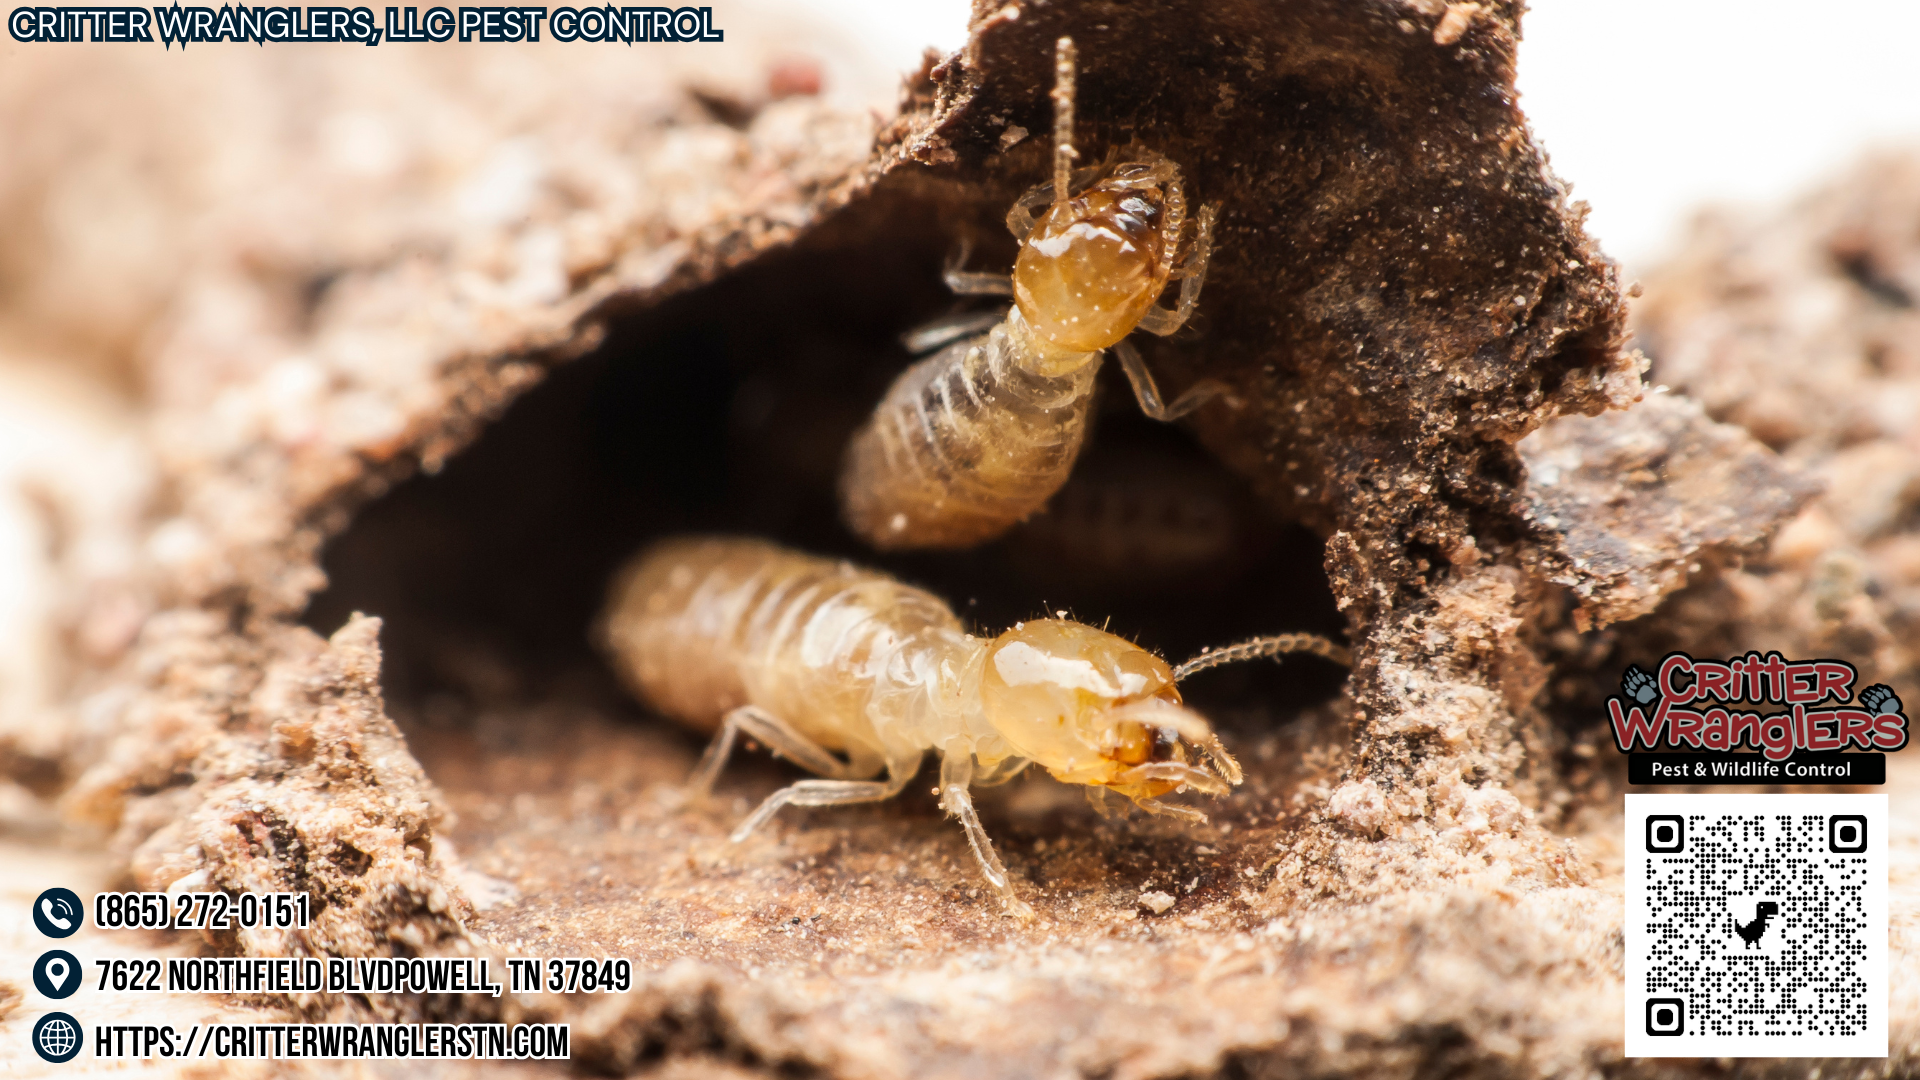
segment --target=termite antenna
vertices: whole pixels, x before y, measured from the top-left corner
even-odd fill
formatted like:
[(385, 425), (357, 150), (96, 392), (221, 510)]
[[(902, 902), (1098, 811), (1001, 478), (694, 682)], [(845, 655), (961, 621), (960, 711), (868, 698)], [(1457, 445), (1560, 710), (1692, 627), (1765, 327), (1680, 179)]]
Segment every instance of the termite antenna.
[(1351, 653), (1347, 648), (1319, 635), (1304, 633), (1292, 633), (1256, 638), (1227, 647), (1206, 650), (1175, 668), (1173, 674), (1175, 681), (1182, 681), (1193, 674), (1218, 666), (1248, 660), (1297, 653), (1310, 653), (1345, 666), (1351, 666)]
[(1076, 50), (1070, 37), (1061, 37), (1056, 44), (1055, 84), (1051, 94), (1054, 110), (1054, 205), (1063, 204), (1068, 198), (1071, 164), (1078, 156), (1073, 146)]

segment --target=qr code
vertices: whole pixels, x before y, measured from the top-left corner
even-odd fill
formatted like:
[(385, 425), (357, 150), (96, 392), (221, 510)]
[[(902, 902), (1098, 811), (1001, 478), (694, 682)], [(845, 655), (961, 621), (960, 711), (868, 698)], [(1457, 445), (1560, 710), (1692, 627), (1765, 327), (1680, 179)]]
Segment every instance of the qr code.
[(1626, 1052), (1628, 1056), (1693, 1057), (1885, 1056), (1887, 1051), (1887, 803), (1885, 795), (1628, 795), (1626, 799)]

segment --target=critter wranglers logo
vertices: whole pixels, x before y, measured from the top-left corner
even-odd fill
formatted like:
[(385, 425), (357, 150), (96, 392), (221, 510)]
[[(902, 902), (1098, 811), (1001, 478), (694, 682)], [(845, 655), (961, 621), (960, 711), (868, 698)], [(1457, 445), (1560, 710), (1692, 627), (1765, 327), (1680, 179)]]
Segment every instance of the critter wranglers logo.
[(1885, 684), (1868, 685), (1852, 697), (1859, 673), (1852, 665), (1840, 660), (1787, 661), (1779, 652), (1751, 653), (1724, 661), (1699, 660), (1678, 651), (1665, 657), (1655, 674), (1631, 664), (1622, 678), (1621, 693), (1609, 698), (1606, 705), (1616, 746), (1621, 752), (1684, 748), (1701, 751), (1754, 750), (1773, 762), (1782, 762), (1798, 752), (1897, 751), (1908, 743), (1909, 723), (1898, 695)]

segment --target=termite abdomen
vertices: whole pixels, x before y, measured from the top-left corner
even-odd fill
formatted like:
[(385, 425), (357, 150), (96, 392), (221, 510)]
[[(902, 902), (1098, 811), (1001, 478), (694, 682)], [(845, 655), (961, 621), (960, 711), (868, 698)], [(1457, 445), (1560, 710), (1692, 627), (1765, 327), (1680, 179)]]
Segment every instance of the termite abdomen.
[(1085, 437), (1095, 369), (1091, 364), (1054, 376), (1033, 373), (1015, 361), (1027, 329), (1015, 314), (982, 338), (956, 343), (909, 369), (893, 385), (849, 447), (840, 486), (844, 515), (851, 529), (880, 548), (968, 548), (991, 539), (1040, 510), (1069, 475)]
[(1041, 512), (1012, 530), (1004, 542), (1009, 563), (1020, 578), (1040, 587), (1065, 587), (1104, 598), (1215, 595), (1235, 585), (1274, 541), (1279, 531), (1239, 482), (1192, 448), (1168, 447), (1156, 438), (1118, 446), (1104, 438)]

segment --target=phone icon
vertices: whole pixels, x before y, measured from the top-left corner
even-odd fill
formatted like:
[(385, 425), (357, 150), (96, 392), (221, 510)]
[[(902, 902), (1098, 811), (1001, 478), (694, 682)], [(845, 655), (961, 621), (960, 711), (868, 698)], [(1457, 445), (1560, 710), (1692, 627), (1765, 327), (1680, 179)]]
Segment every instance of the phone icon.
[(84, 913), (78, 896), (70, 890), (56, 887), (45, 891), (36, 899), (33, 910), (34, 923), (43, 935), (55, 938), (64, 938), (76, 932), (84, 920)]

